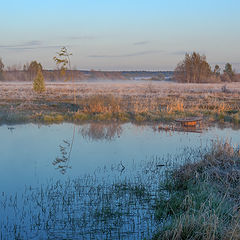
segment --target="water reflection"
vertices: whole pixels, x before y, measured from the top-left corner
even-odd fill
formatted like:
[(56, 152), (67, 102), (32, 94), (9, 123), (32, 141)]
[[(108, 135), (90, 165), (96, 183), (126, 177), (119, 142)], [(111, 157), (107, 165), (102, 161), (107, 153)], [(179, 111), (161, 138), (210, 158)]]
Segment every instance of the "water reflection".
[(75, 135), (76, 126), (74, 124), (73, 128), (73, 132), (71, 141), (65, 140), (63, 140), (63, 143), (59, 145), (60, 157), (56, 157), (54, 161), (52, 162), (53, 166), (56, 166), (56, 169), (60, 171), (63, 174), (65, 174), (67, 170), (72, 168), (70, 165), (70, 160), (73, 146)]
[(174, 123), (170, 124), (163, 124), (153, 125), (152, 128), (154, 132), (167, 132), (171, 135), (172, 135), (171, 133), (175, 132), (196, 133), (203, 133), (203, 131), (207, 129), (207, 126), (188, 126), (180, 126)]
[(230, 124), (232, 123), (227, 124), (223, 122), (223, 123), (220, 122), (214, 125), (218, 127), (216, 128), (223, 130), (227, 127), (231, 128), (232, 130), (236, 130), (236, 131), (240, 130), (240, 124)]
[(92, 123), (87, 126), (83, 128), (80, 129), (80, 132), (83, 137), (83, 138), (93, 140), (106, 140), (110, 141), (118, 137), (119, 138), (122, 133), (122, 126), (118, 123), (107, 124), (97, 123)]
[[(98, 123), (94, 122), (89, 124), (79, 125), (72, 125), (73, 131), (71, 139), (63, 139), (61, 144), (58, 147), (58, 155), (51, 164), (62, 174), (66, 174), (67, 171), (72, 168), (70, 161), (75, 137), (75, 131), (79, 135), (77, 139), (81, 139), (81, 142), (78, 142), (78, 151), (81, 151), (81, 144), (86, 142), (86, 140), (90, 140), (91, 142), (112, 141), (120, 138), (122, 134), (124, 128), (124, 132), (129, 130), (117, 122), (113, 123)], [(147, 133), (150, 129), (155, 133), (158, 133), (160, 137), (163, 133), (170, 137), (172, 137), (172, 141), (176, 142), (176, 137), (180, 137), (185, 133), (187, 134), (192, 133), (196, 134), (196, 137), (200, 137), (202, 134), (206, 134), (208, 130), (207, 126), (201, 127), (192, 126), (184, 127), (178, 126), (173, 124), (171, 125), (155, 124), (150, 126), (142, 125), (134, 125), (134, 129), (135, 127), (140, 134), (141, 131), (143, 135)], [(121, 160), (119, 160), (119, 171), (122, 172), (124, 171), (125, 167)], [(230, 126), (232, 130), (239, 130), (239, 125)], [(222, 125), (216, 125), (219, 127), (215, 129), (224, 129)], [(96, 151), (93, 147), (92, 152)], [(105, 152), (106, 156), (109, 153)], [(124, 126), (129, 125), (128, 123)]]
[[(118, 123), (108, 124), (92, 123), (79, 126), (65, 123), (61, 125), (42, 126), (39, 128), (33, 124), (20, 125), (15, 128), (12, 135), (7, 126), (0, 126), (1, 133), (0, 140), (1, 163), (0, 176), (0, 233), (1, 239), (33, 239), (37, 238), (46, 239), (141, 239), (148, 238), (155, 229), (155, 224), (153, 208), (154, 200), (158, 195), (158, 184), (162, 174), (166, 167), (171, 168), (180, 163), (194, 159), (194, 153), (186, 151), (185, 146), (194, 147), (198, 152), (201, 147), (206, 145), (213, 139), (231, 137), (233, 145), (240, 142), (240, 136), (239, 131), (234, 131), (230, 128), (224, 129), (212, 128), (202, 133), (167, 132), (161, 131), (155, 126), (137, 126), (129, 123), (120, 126)], [(178, 158), (175, 164), (170, 157), (178, 153)]]
[(65, 174), (67, 170), (68, 169), (72, 167), (70, 166), (69, 165), (69, 157), (70, 149), (69, 151), (70, 145), (70, 144), (67, 140), (63, 140), (62, 146), (60, 143), (59, 148), (61, 157), (56, 157), (56, 158), (52, 163), (56, 168), (57, 169), (63, 174)]
[(16, 127), (8, 127), (8, 131), (9, 129), (12, 133), (15, 128)]
[[(94, 123), (90, 123), (92, 124), (84, 125), (84, 127), (79, 127), (79, 131), (78, 131), (82, 136), (83, 138), (96, 141), (99, 140), (104, 140), (111, 141), (116, 138), (119, 138), (122, 132), (122, 128), (120, 124), (116, 123), (110, 124)], [(73, 132), (72, 137), (70, 141), (65, 139), (61, 141), (63, 142), (59, 145), (59, 155), (53, 160), (52, 165), (56, 167), (56, 169), (60, 171), (60, 173), (64, 174), (68, 171), (67, 170), (72, 168), (70, 164), (70, 160), (75, 137), (76, 125), (74, 125), (73, 128)], [(121, 162), (121, 166), (120, 168), (123, 172), (125, 168)]]

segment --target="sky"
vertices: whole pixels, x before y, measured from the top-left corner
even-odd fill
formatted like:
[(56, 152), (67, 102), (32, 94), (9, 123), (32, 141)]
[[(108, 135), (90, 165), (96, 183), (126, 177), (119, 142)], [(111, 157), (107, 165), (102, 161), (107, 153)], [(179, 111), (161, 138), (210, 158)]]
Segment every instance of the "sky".
[(43, 0), (39, 1), (29, 0), (0, 0), (1, 11), (0, 18), (0, 55), (6, 67), (15, 64), (20, 66), (33, 60), (41, 62), (44, 68), (49, 69), (56, 68), (53, 58), (62, 46), (66, 46), (69, 51), (73, 53), (71, 59), (74, 69), (117, 70), (173, 70), (179, 61), (183, 59), (185, 53), (195, 51), (206, 55), (208, 61), (213, 67), (216, 63), (222, 65), (229, 61), (236, 70), (240, 72), (240, 0), (234, 0)]

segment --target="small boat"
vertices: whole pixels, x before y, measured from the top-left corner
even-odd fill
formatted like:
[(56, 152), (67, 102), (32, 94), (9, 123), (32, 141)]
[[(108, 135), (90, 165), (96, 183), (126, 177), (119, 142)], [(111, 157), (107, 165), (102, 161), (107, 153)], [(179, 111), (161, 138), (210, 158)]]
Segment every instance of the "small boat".
[(191, 117), (187, 118), (184, 118), (176, 119), (175, 122), (180, 123), (182, 127), (194, 127), (198, 124), (201, 125), (202, 123), (203, 118), (201, 117)]

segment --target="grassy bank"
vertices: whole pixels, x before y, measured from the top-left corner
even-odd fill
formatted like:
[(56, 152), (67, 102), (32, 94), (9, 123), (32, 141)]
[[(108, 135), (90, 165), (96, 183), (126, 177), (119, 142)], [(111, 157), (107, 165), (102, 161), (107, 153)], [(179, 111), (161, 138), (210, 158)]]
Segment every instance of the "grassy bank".
[(234, 100), (229, 100), (218, 98), (193, 99), (185, 97), (174, 96), (170, 96), (162, 98), (158, 97), (141, 97), (137, 96), (133, 97), (116, 97), (112, 95), (93, 95), (93, 96), (78, 98), (76, 105), (71, 100), (61, 99), (51, 99), (45, 96), (39, 99), (27, 102), (22, 100), (8, 100), (1, 103), (0, 112), (0, 119), (1, 123), (28, 122), (35, 122), (51, 124), (51, 123), (70, 122), (80, 123), (88, 121), (97, 121), (112, 122), (110, 121), (143, 123), (146, 122), (156, 122), (171, 123), (177, 118), (181, 118), (195, 116), (203, 116), (206, 122), (229, 123), (237, 126), (240, 122), (240, 101), (236, 99)]
[(156, 216), (163, 224), (160, 228), (154, 239), (173, 239), (177, 240), (184, 239), (240, 239), (240, 189), (239, 185), (240, 179), (240, 155), (239, 148), (235, 149), (227, 144), (215, 144), (209, 153), (204, 154), (201, 161), (186, 164), (178, 169), (168, 173), (165, 181), (162, 187), (164, 190), (158, 200), (156, 206)]
[(71, 84), (55, 83), (46, 83), (46, 92), (42, 94), (36, 94), (32, 89), (32, 84), (20, 83), (11, 84), (9, 83), (0, 83), (0, 123), (30, 122), (48, 123), (57, 123), (65, 121), (71, 122), (98, 121), (113, 121), (124, 122), (128, 121), (140, 123), (149, 122), (159, 122), (170, 123), (177, 118), (193, 116), (203, 116), (207, 122), (230, 123), (237, 126), (240, 122), (240, 83), (230, 83), (226, 85), (220, 84), (187, 84), (151, 82), (141, 83), (137, 82), (125, 83), (112, 82), (104, 83), (100, 82), (92, 83), (76, 83), (76, 104), (73, 100), (73, 87)]

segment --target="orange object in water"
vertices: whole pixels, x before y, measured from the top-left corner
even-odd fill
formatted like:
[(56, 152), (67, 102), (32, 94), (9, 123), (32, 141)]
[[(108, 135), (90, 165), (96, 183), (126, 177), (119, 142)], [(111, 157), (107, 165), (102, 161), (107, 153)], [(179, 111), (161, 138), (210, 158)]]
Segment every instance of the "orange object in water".
[(174, 121), (182, 123), (181, 124), (181, 126), (186, 127), (193, 127), (197, 125), (197, 123), (201, 123), (202, 119), (201, 117), (193, 117), (193, 118), (177, 119)]
[(182, 125), (187, 126), (196, 126), (197, 122), (195, 121), (188, 121), (186, 122), (182, 122)]

